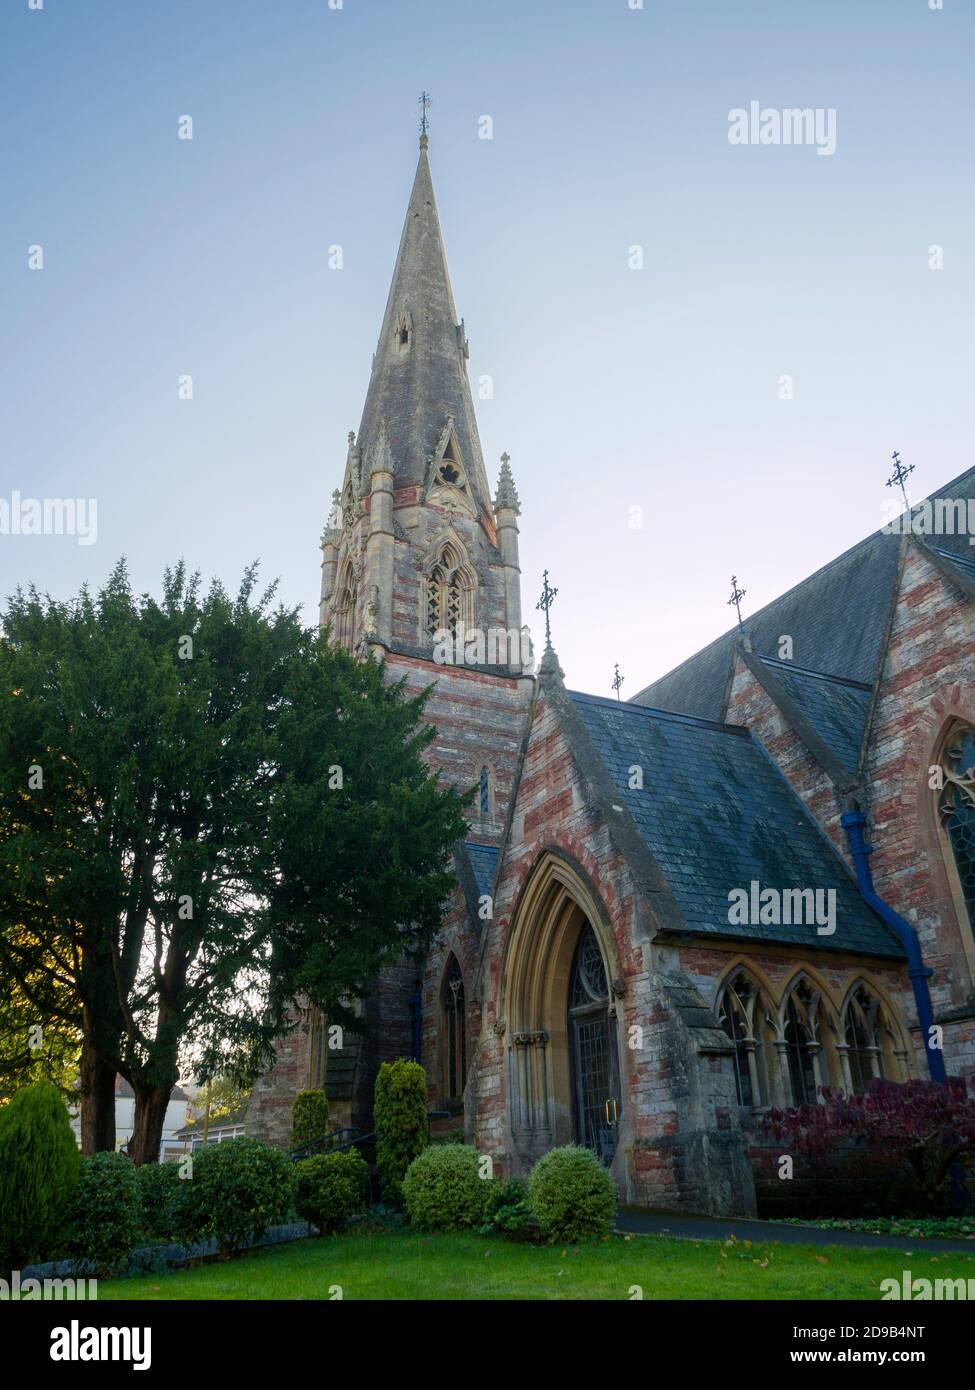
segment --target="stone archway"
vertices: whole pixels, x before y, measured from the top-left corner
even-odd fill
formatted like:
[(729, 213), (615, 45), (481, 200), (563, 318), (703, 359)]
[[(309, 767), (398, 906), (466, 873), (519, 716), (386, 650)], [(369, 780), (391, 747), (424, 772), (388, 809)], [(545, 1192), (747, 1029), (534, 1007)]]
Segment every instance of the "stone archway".
[(523, 889), (514, 917), (502, 968), (501, 1007), (507, 1019), (507, 1062), (508, 1116), (513, 1148), (524, 1167), (552, 1147), (587, 1140), (579, 1119), (579, 1058), (574, 1059), (570, 1015), (570, 992), (580, 942), (590, 930), (598, 946), (607, 985), (605, 1038), (612, 1055), (611, 1073), (616, 1087), (608, 1115), (618, 1134), (620, 1120), (618, 1021), (615, 1000), (623, 988), (616, 944), (602, 905), (581, 869), (560, 852), (544, 851), (539, 857)]

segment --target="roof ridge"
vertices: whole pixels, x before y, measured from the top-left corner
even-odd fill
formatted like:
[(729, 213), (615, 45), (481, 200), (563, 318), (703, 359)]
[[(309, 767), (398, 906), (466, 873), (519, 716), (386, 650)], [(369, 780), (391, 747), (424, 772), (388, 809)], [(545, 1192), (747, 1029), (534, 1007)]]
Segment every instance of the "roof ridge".
[[(742, 621), (746, 631), (779, 602), (797, 593), (806, 586), (881, 536), (888, 535), (899, 541), (899, 536), (883, 528), (890, 523), (885, 523), (772, 599), (761, 608)], [(737, 633), (738, 629), (736, 625), (723, 632), (675, 666), (657, 676), (626, 702), (631, 704), (660, 681), (675, 674), (707, 652), (711, 651)], [(947, 490), (969, 477), (975, 478), (975, 465), (945, 483), (938, 489), (926, 494), (926, 498), (942, 497)]]
[(814, 668), (805, 667), (793, 662), (756, 652), (753, 654), (765, 664), (773, 666), (778, 670), (789, 671), (799, 674), (812, 676), (818, 679), (829, 681), (848, 686), (867, 692), (872, 691), (873, 687), (872, 683), (859, 681), (853, 678), (815, 670)]
[(749, 737), (749, 731), (746, 726), (717, 721), (652, 706), (639, 706), (629, 702), (621, 702), (609, 697), (603, 697), (579, 691), (567, 690), (568, 697), (577, 702), (586, 702), (607, 707), (636, 715), (661, 717), (668, 721), (694, 726), (710, 728), (717, 731), (735, 735)]

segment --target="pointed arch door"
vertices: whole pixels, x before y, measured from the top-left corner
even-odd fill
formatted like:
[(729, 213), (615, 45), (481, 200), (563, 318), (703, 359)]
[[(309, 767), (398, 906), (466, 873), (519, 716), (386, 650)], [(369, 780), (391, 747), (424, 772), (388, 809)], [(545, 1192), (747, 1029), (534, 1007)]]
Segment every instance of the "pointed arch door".
[(593, 1149), (606, 1164), (611, 1162), (617, 1148), (620, 1117), (619, 1061), (616, 1040), (615, 1020), (610, 1012), (609, 990), (605, 967), (597, 938), (588, 922), (580, 934), (570, 977), (568, 995), (568, 1031), (572, 1077), (575, 1142)]

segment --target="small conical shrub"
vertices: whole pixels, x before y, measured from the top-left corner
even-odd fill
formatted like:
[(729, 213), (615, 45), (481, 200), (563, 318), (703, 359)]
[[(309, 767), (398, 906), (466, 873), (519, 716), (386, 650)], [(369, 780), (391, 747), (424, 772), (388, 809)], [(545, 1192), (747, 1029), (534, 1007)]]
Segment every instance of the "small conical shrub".
[(79, 1176), (80, 1156), (64, 1102), (57, 1088), (47, 1081), (39, 1081), (16, 1092), (8, 1104), (0, 1109), (0, 1264), (5, 1272), (55, 1255), (63, 1240), (65, 1215)]
[(402, 1181), (411, 1163), (427, 1147), (427, 1103), (425, 1071), (421, 1065), (411, 1060), (401, 1059), (393, 1063), (382, 1063), (377, 1077), (374, 1092), (374, 1121), (376, 1133), (376, 1154), (383, 1202), (400, 1208), (403, 1204)]
[(328, 1133), (329, 1110), (326, 1095), (323, 1089), (310, 1089), (297, 1092), (292, 1107), (292, 1148), (296, 1148), (306, 1143), (320, 1138)]

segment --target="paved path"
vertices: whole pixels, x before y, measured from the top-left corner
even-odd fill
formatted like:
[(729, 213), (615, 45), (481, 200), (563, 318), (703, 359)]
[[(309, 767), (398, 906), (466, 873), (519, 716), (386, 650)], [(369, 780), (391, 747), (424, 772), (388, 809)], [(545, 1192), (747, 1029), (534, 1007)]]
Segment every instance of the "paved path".
[(797, 1226), (750, 1219), (720, 1219), (696, 1216), (684, 1216), (627, 1209), (621, 1212), (617, 1219), (617, 1227), (625, 1233), (662, 1234), (685, 1238), (723, 1240), (733, 1235), (739, 1240), (762, 1242), (890, 1248), (908, 1251), (924, 1250), (965, 1252), (975, 1257), (975, 1240), (939, 1239), (839, 1230), (826, 1230), (810, 1226)]

